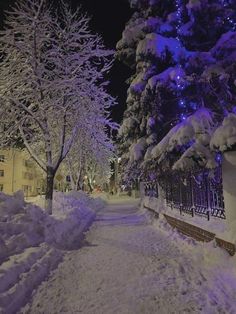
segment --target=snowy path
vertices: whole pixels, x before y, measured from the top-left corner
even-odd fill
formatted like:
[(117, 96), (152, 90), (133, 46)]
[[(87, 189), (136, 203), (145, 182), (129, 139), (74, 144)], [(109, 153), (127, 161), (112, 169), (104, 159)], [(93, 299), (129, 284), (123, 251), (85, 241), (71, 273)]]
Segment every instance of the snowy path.
[[(173, 237), (169, 236), (167, 232), (159, 229), (151, 224), (149, 219), (137, 209), (137, 204), (126, 204), (111, 204), (98, 214), (96, 221), (86, 236), (83, 247), (78, 250), (72, 251), (67, 254), (64, 261), (48, 280), (41, 285), (34, 296), (31, 305), (27, 305), (21, 313), (43, 314), (64, 313), (102, 314), (125, 313), (130, 314), (153, 313), (157, 314), (186, 313), (225, 313), (230, 314), (236, 313), (236, 282), (231, 269), (221, 264), (221, 270), (215, 262), (204, 259), (197, 247), (185, 242), (182, 246), (180, 240), (173, 241)], [(230, 258), (226, 255), (222, 257), (230, 264)], [(220, 250), (216, 249), (222, 255), (226, 254)]]

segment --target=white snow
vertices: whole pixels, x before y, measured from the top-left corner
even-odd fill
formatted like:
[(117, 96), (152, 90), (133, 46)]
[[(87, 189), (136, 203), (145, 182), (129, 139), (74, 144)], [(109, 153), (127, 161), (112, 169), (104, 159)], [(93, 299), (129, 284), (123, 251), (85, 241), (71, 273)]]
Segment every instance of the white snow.
[(146, 84), (146, 80), (145, 82), (144, 77), (145, 74), (142, 72), (140, 72), (134, 79), (131, 83), (130, 86), (130, 91), (136, 94), (141, 94), (145, 88)]
[(234, 144), (235, 146), (236, 142), (236, 114), (232, 113), (229, 114), (229, 115), (225, 117), (222, 123), (215, 131), (212, 137), (211, 142), (210, 144), (212, 149), (218, 149), (223, 152), (231, 149)]
[(173, 169), (185, 169), (193, 167), (195, 163), (193, 158), (198, 159), (201, 166), (205, 166), (209, 168), (213, 168), (217, 165), (214, 159), (214, 154), (210, 152), (209, 146), (212, 134), (214, 129), (214, 125), (211, 112), (205, 108), (201, 108), (192, 115), (182, 122), (181, 122), (171, 129), (165, 137), (153, 148), (152, 153), (152, 158), (158, 158), (158, 162), (160, 162), (165, 158), (167, 154), (171, 152), (175, 149), (180, 151), (183, 146), (186, 146), (186, 150), (179, 160), (174, 164)]
[[(172, 209), (163, 202), (160, 198), (152, 197), (145, 196), (142, 202), (142, 204), (152, 209), (158, 213), (164, 214), (162, 213), (164, 213), (170, 216), (186, 222), (203, 229), (216, 234), (217, 236), (221, 238), (222, 234), (226, 235), (227, 231), (227, 225), (225, 220), (213, 217), (211, 217), (209, 221), (204, 217), (196, 215), (193, 217), (186, 213), (182, 213), (180, 216), (179, 210), (175, 209)], [(227, 239), (224, 237), (225, 241), (230, 239)]]
[(136, 54), (136, 61), (138, 61), (142, 60), (143, 56), (151, 55), (152, 56), (158, 59), (162, 60), (166, 58), (166, 53), (168, 50), (171, 54), (174, 61), (176, 62), (183, 56), (188, 54), (188, 52), (183, 48), (178, 40), (174, 38), (161, 36), (161, 35), (153, 33), (148, 33), (144, 39), (140, 41), (137, 47)]
[(184, 171), (185, 170), (194, 169), (195, 166), (196, 168), (196, 163), (194, 160), (197, 155), (198, 159), (198, 164), (209, 169), (213, 169), (217, 167), (217, 164), (215, 160), (214, 156), (215, 155), (210, 152), (209, 148), (199, 143), (194, 143), (186, 150), (180, 158), (173, 166), (173, 170), (180, 170)]
[(119, 135), (126, 134), (133, 128), (134, 128), (135, 124), (136, 124), (136, 120), (134, 118), (130, 117), (128, 118), (126, 118), (124, 119), (122, 124), (119, 130)]
[(154, 90), (158, 84), (166, 85), (170, 88), (176, 89), (177, 82), (179, 84), (184, 81), (185, 72), (184, 71), (181, 67), (177, 66), (175, 67), (170, 67), (165, 70), (161, 73), (157, 75), (155, 75), (148, 80), (148, 83), (146, 89), (150, 89)]
[(25, 303), (28, 297), (32, 292), (48, 275), (51, 270), (55, 268), (62, 259), (65, 250), (78, 248), (84, 231), (89, 227), (95, 217), (95, 212), (102, 208), (105, 203), (102, 199), (94, 199), (81, 192), (72, 192), (68, 194), (59, 193), (55, 193), (53, 215), (49, 216), (43, 209), (31, 203), (26, 203), (22, 192), (17, 192), (12, 196), (8, 196), (0, 192), (0, 296), (0, 313), (8, 314), (15, 313), (17, 309)]
[(156, 313), (166, 314), (175, 313), (235, 313), (236, 295), (236, 274), (235, 257), (230, 257), (225, 251), (215, 247), (212, 243), (206, 244), (197, 243), (192, 239), (181, 236), (173, 230), (162, 220), (153, 220), (143, 211), (139, 211), (137, 203), (128, 203), (118, 204), (114, 203), (99, 212), (95, 223), (87, 234), (82, 248), (66, 253), (64, 260), (45, 282), (34, 292), (33, 299), (20, 312), (25, 314), (54, 313), (83, 313), (90, 314), (127, 313), (131, 314)]
[(129, 151), (130, 153), (130, 161), (132, 162), (140, 160), (143, 157), (145, 149), (147, 145), (145, 138), (143, 137), (138, 140), (137, 143), (132, 144)]

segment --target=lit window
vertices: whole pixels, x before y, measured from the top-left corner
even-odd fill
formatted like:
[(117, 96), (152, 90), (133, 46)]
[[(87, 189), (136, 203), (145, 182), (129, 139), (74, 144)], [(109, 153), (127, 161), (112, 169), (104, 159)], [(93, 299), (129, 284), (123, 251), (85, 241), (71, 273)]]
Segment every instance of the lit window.
[(0, 170), (0, 177), (4, 177), (4, 170)]
[(5, 155), (0, 155), (0, 162), (5, 162)]

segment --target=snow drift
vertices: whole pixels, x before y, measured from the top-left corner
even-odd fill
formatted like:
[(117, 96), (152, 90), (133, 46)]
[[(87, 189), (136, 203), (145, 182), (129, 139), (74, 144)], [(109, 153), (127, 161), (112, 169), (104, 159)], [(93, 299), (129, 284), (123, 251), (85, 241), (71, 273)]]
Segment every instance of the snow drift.
[(54, 202), (53, 215), (49, 216), (43, 209), (36, 205), (25, 202), (23, 192), (17, 192), (12, 197), (0, 192), (0, 297), (0, 313), (16, 313), (19, 308), (26, 302), (34, 289), (48, 276), (49, 272), (57, 267), (58, 263), (62, 260), (65, 250), (78, 248), (83, 233), (89, 226), (92, 222), (96, 214), (95, 212), (103, 207), (105, 203), (102, 199), (94, 199), (82, 192), (72, 192), (68, 194), (59, 193), (55, 193)]

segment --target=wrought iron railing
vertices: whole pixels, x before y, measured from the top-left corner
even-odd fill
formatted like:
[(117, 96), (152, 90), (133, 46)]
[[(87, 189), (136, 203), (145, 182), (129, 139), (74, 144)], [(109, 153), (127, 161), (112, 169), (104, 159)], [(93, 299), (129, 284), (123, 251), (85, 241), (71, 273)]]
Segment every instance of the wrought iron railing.
[(209, 220), (211, 216), (224, 219), (226, 218), (225, 214), (223, 192), (222, 177), (222, 170), (220, 166), (214, 171), (200, 170), (189, 173), (179, 173), (169, 174), (162, 177), (157, 181), (145, 183), (145, 195), (148, 196), (158, 197), (159, 194), (158, 189), (158, 183), (162, 187), (167, 205), (173, 209), (178, 209), (180, 213), (184, 212), (193, 216), (198, 215), (205, 216)]
[(157, 197), (159, 196), (158, 191), (158, 183), (155, 181), (151, 181), (153, 182), (145, 182), (144, 187), (145, 192), (145, 196), (154, 197), (158, 198)]

